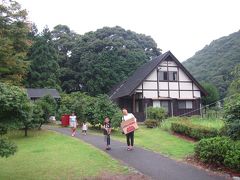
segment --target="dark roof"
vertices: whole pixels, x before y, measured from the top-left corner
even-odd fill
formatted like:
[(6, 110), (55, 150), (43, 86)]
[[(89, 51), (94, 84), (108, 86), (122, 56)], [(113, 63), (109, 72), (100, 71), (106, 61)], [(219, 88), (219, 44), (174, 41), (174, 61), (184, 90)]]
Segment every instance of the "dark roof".
[(205, 90), (203, 88), (187, 70), (176, 58), (170, 51), (167, 52), (157, 57), (146, 63), (137, 69), (132, 76), (130, 76), (127, 80), (122, 83), (121, 83), (111, 91), (110, 95), (109, 93), (111, 99), (114, 99), (125, 96), (129, 96), (133, 94), (135, 89), (139, 86), (142, 82), (161, 62), (170, 56), (176, 63), (187, 75), (196, 85), (200, 90), (202, 93), (206, 95), (207, 94)]
[(40, 98), (46, 96), (46, 95), (50, 95), (54, 98), (60, 98), (59, 92), (55, 89), (39, 88), (27, 88), (27, 94), (29, 98)]

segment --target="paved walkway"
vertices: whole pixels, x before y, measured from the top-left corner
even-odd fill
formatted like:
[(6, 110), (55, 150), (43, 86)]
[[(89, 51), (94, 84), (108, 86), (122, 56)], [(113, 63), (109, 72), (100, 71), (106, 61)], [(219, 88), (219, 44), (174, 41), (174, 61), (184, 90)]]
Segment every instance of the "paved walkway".
[[(216, 175), (211, 172), (209, 172), (197, 168), (188, 164), (176, 161), (163, 156), (157, 153), (150, 151), (137, 147), (135, 147), (133, 151), (127, 151), (125, 144), (115, 140), (111, 140), (111, 144), (112, 150), (106, 152), (114, 158), (119, 160), (125, 163), (134, 168), (140, 172), (156, 180), (222, 180), (227, 178), (225, 177)], [(103, 140), (103, 136), (89, 134), (85, 136), (77, 134), (76, 137), (102, 150), (106, 149), (105, 148), (105, 144)], [(66, 135), (71, 135), (70, 129), (66, 128), (59, 128), (49, 127), (50, 130), (53, 130)]]

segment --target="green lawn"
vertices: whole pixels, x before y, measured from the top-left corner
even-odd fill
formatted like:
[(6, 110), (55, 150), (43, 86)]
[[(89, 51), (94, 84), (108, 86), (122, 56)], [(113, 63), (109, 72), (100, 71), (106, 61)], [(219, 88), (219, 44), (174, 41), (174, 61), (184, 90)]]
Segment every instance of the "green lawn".
[(201, 125), (208, 127), (216, 128), (217, 129), (221, 129), (224, 125), (224, 123), (222, 119), (212, 118), (202, 118), (198, 116), (194, 116), (190, 117), (177, 117), (169, 118), (163, 121), (163, 123), (161, 123), (161, 129), (168, 131), (170, 131), (172, 121), (173, 122), (183, 120), (188, 120), (192, 123), (194, 124)]
[(96, 176), (107, 170), (108, 171), (114, 173), (128, 173), (128, 168), (120, 165), (117, 161), (112, 159), (105, 153), (77, 139), (59, 134), (54, 132), (45, 131), (32, 131), (29, 133), (29, 137), (25, 138), (22, 132), (17, 132), (10, 134), (9, 138), (16, 143), (18, 147), (18, 151), (15, 155), (8, 158), (0, 158), (0, 179), (22, 179), (26, 180), (39, 179), (81, 179), (90, 176)]
[[(138, 146), (143, 147), (173, 158), (176, 159), (181, 159), (186, 156), (192, 154), (194, 150), (194, 143), (185, 140), (177, 137), (171, 134), (170, 133), (159, 128), (149, 129), (144, 126), (140, 126), (140, 127), (135, 133), (135, 144)], [(114, 132), (112, 133), (112, 137), (117, 140), (119, 140), (123, 142), (126, 142), (125, 137), (126, 139), (125, 135), (123, 135), (119, 132)], [(95, 131), (90, 131), (95, 133), (97, 132)]]

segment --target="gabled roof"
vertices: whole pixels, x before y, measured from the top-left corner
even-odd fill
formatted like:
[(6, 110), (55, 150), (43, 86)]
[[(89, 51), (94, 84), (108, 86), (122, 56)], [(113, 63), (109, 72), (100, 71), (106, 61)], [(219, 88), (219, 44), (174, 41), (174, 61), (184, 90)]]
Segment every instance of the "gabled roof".
[(39, 88), (27, 88), (26, 91), (27, 89), (27, 94), (29, 98), (39, 98), (43, 97), (47, 95), (50, 95), (54, 98), (60, 98), (59, 92), (55, 89)]
[(121, 83), (111, 91), (109, 95), (111, 99), (114, 99), (125, 96), (131, 96), (134, 92), (137, 87), (142, 83), (144, 79), (146, 79), (151, 72), (163, 61), (167, 59), (169, 57), (171, 57), (175, 62), (185, 73), (195, 84), (205, 96), (207, 93), (203, 88), (196, 80), (187, 70), (177, 59), (170, 51), (167, 52), (157, 57), (146, 63), (137, 69), (132, 76), (131, 76), (125, 81)]

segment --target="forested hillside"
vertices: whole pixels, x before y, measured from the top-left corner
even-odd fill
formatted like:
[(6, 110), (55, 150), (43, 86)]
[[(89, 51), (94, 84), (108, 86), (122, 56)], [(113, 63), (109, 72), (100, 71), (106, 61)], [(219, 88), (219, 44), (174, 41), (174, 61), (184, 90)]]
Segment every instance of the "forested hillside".
[(231, 73), (236, 65), (240, 63), (240, 31), (239, 31), (224, 37), (223, 37), (213, 41), (195, 54), (194, 56), (183, 62), (184, 66), (192, 73), (195, 78), (201, 82), (207, 82), (215, 85), (219, 90), (221, 97), (225, 97), (227, 89), (232, 81), (232, 77)]

